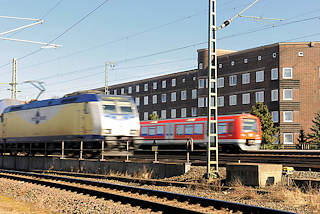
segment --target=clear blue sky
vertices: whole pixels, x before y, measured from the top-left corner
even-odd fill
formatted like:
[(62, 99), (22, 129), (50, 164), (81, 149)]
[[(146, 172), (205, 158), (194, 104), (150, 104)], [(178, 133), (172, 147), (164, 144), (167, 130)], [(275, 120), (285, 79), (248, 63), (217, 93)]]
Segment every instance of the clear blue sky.
[[(31, 0), (27, 1), (15, 0), (1, 0), (0, 16), (10, 16), (34, 18), (43, 18), (45, 23), (6, 36), (14, 38), (46, 42), (53, 41), (64, 46), (56, 49), (40, 49), (39, 45), (0, 40), (0, 67), (1, 83), (11, 82), (12, 58), (18, 58), (18, 82), (33, 80), (44, 81), (47, 90), (41, 98), (50, 98), (63, 95), (74, 91), (95, 88), (104, 86), (104, 65), (107, 60), (115, 63), (115, 68), (109, 72), (109, 85), (160, 75), (197, 68), (197, 49), (206, 48), (208, 20), (208, 0), (164, 0), (160, 1), (150, 0), (110, 0), (95, 11), (93, 10), (106, 0)], [(310, 41), (320, 41), (320, 4), (319, 0), (261, 0), (242, 15), (259, 16), (269, 18), (281, 18), (285, 21), (274, 21), (274, 27), (264, 22), (259, 22), (246, 18), (238, 18), (230, 25), (217, 33), (217, 46), (222, 49), (241, 50), (279, 42)], [(254, 0), (217, 0), (217, 22), (220, 26), (225, 20), (233, 16), (250, 4)], [(39, 91), (28, 84), (19, 84), (18, 98), (23, 100), (35, 98)], [(0, 33), (31, 22), (1, 19)], [(0, 99), (10, 97), (9, 85), (0, 84)]]

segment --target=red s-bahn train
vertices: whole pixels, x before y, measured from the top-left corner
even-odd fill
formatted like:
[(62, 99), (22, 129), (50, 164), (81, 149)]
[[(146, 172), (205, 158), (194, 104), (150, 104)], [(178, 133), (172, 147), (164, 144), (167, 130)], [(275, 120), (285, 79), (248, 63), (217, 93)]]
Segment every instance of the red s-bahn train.
[[(186, 139), (192, 138), (195, 146), (206, 148), (207, 142), (207, 117), (194, 117), (190, 118), (185, 118), (150, 121), (141, 121), (140, 124), (141, 127), (140, 132), (142, 138), (144, 138), (143, 142), (140, 146), (149, 146), (153, 144), (155, 139), (159, 146), (163, 145), (170, 146), (186, 144)], [(261, 135), (261, 126), (259, 118), (250, 114), (240, 114), (236, 115), (232, 115), (218, 116), (218, 129), (219, 149), (226, 150), (255, 151), (259, 150), (261, 143), (262, 136)]]

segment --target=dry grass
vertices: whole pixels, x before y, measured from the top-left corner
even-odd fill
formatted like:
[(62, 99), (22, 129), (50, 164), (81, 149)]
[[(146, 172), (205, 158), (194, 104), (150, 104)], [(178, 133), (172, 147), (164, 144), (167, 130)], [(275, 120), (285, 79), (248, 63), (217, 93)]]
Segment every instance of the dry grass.
[(231, 184), (232, 187), (234, 187), (234, 190), (230, 196), (234, 199), (237, 200), (261, 200), (261, 197), (263, 197), (259, 194), (257, 192), (254, 188), (248, 187), (243, 185), (240, 179), (236, 178), (235, 178)]
[(143, 166), (145, 167), (141, 170), (134, 172), (133, 175), (134, 178), (151, 179), (153, 175), (153, 170), (149, 171), (147, 170), (145, 166)]

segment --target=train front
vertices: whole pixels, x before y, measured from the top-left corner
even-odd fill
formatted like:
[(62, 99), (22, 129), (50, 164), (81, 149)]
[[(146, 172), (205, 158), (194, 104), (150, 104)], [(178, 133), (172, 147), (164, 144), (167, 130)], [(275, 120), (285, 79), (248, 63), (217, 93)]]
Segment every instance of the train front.
[(249, 115), (251, 116), (246, 115), (242, 117), (241, 118), (241, 126), (240, 137), (243, 141), (243, 143), (240, 143), (239, 146), (242, 151), (256, 151), (260, 149), (261, 141), (261, 127), (259, 118), (255, 116)]
[(108, 150), (118, 150), (122, 151), (127, 149), (127, 141), (128, 143), (130, 151), (134, 150), (138, 145), (140, 137), (139, 138), (140, 130), (140, 124), (138, 112), (136, 106), (133, 101), (131, 97), (125, 96), (105, 95), (101, 95), (101, 105), (103, 113), (102, 121), (101, 122), (102, 134), (105, 138), (106, 146)]

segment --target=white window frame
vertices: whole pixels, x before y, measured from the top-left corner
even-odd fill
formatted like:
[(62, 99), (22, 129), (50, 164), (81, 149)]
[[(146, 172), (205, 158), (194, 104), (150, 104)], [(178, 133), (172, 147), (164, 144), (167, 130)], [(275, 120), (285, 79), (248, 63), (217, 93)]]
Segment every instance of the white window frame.
[(271, 101), (273, 102), (274, 101), (278, 101), (278, 95), (279, 97), (278, 89), (273, 89), (275, 90), (271, 90)]
[(197, 107), (192, 107), (191, 109), (191, 113), (193, 117), (197, 116)]
[(125, 92), (125, 88), (121, 88), (121, 92), (120, 92), (122, 96)]
[(136, 92), (139, 92), (139, 85), (136, 85)]
[(205, 79), (199, 79), (198, 82), (198, 88), (204, 88), (205, 86)]
[(197, 99), (197, 89), (193, 89), (192, 92), (192, 99)]
[(153, 89), (157, 89), (157, 82), (153, 82)]
[(271, 80), (277, 80), (278, 78), (278, 68), (275, 68), (271, 69)]
[(161, 110), (161, 119), (166, 119), (166, 110)]
[(201, 107), (205, 107), (205, 98), (203, 97), (199, 97), (198, 100), (198, 107), (200, 108)]
[(259, 92), (255, 92), (255, 96), (257, 98), (255, 99), (257, 104), (259, 102), (265, 103), (264, 102), (264, 91), (257, 91)]
[[(283, 122), (293, 122), (293, 111), (283, 111)], [(292, 119), (289, 118), (288, 120), (288, 117), (292, 117)]]
[(199, 63), (199, 69), (203, 69), (203, 63)]
[(217, 88), (223, 88), (224, 86), (224, 77), (220, 77), (219, 79), (218, 77), (217, 84)]
[(171, 109), (171, 118), (176, 118), (176, 109)]
[(145, 83), (144, 86), (144, 91), (148, 91), (148, 83)]
[(176, 92), (172, 92), (171, 95), (171, 102), (175, 102), (176, 100)]
[(292, 79), (293, 77), (293, 68), (289, 67), (285, 67), (282, 69), (283, 73), (283, 79)]
[(259, 62), (260, 61), (262, 60), (262, 56), (258, 56), (257, 58)]
[(148, 112), (144, 112), (144, 120), (148, 120), (149, 116), (149, 113)]
[(256, 71), (256, 82), (263, 82), (264, 80), (264, 71)]
[(136, 97), (135, 100), (136, 105), (139, 106), (140, 104), (140, 97)]
[(166, 88), (166, 80), (163, 80), (162, 83), (162, 88)]
[(242, 95), (242, 104), (250, 104), (250, 93), (245, 93), (243, 94)]
[(157, 95), (153, 95), (153, 99), (152, 97), (153, 101), (153, 104), (157, 104)]
[[(294, 140), (294, 134), (292, 133), (283, 133), (283, 144), (293, 144)], [(286, 136), (291, 136), (289, 137), (293, 140), (291, 141), (286, 141)]]
[(176, 85), (176, 78), (175, 78), (171, 80), (172, 87), (175, 87)]
[(185, 78), (182, 78), (182, 83), (185, 83)]
[(166, 102), (166, 94), (162, 94), (161, 97), (161, 102), (164, 103)]
[(242, 84), (249, 84), (250, 82), (250, 73), (246, 73), (242, 74)]
[(132, 92), (132, 86), (129, 86), (128, 89), (128, 94), (131, 94)]
[(114, 95), (117, 95), (117, 89), (114, 90)]
[(248, 64), (248, 59), (246, 57), (244, 60), (245, 65), (247, 62)]
[(223, 107), (224, 105), (224, 96), (219, 96), (217, 99), (217, 106), (219, 107)]
[[(283, 100), (293, 100), (293, 89), (283, 89)], [(288, 95), (290, 96), (287, 96)]]
[(272, 119), (274, 123), (278, 123), (279, 121), (279, 112), (277, 111), (271, 111)]
[(237, 105), (237, 95), (230, 95), (229, 98), (229, 105), (232, 106)]
[(148, 105), (148, 96), (144, 96), (144, 105)]
[(235, 61), (231, 61), (231, 66), (234, 66), (235, 65)]
[(237, 85), (237, 75), (233, 75), (229, 76), (229, 86), (233, 86)]
[(184, 90), (182, 91), (181, 92), (181, 100), (186, 100), (187, 98), (187, 92), (188, 91)]
[(181, 116), (182, 118), (187, 116), (187, 109), (185, 108), (181, 108)]
[(224, 65), (220, 63), (219, 66), (219, 68), (222, 68), (223, 66)]

